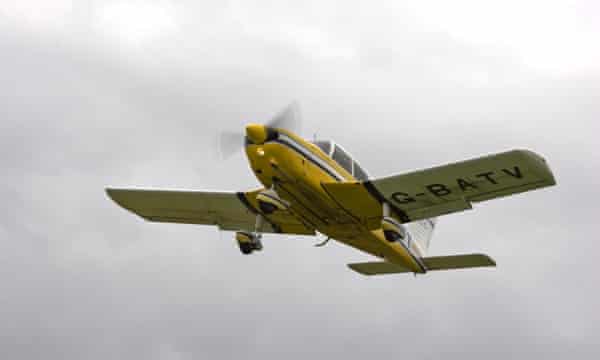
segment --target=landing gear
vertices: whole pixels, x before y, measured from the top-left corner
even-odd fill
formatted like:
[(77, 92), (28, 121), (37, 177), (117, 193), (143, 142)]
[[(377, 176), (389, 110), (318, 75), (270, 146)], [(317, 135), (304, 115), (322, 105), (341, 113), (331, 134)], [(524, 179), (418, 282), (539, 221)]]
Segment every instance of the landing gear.
[(250, 254), (256, 250), (258, 251), (262, 250), (262, 243), (260, 240), (260, 235), (256, 235), (248, 232), (243, 232), (241, 231), (236, 233), (236, 239), (241, 252), (246, 255)]
[(263, 249), (262, 242), (261, 243), (262, 233), (261, 233), (264, 220), (262, 215), (258, 214), (256, 218), (255, 228), (255, 232), (253, 233), (245, 231), (237, 231), (235, 237), (241, 252), (245, 255), (251, 254), (254, 251), (259, 251)]

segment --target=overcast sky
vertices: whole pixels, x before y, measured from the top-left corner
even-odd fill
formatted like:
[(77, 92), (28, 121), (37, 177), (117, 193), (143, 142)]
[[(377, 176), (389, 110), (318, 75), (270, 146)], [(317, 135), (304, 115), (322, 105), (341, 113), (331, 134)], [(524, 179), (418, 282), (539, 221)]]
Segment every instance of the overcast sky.
[[(19, 1), (0, 1), (0, 357), (4, 359), (306, 359), (310, 357), (448, 359), (566, 358), (595, 359), (600, 355), (598, 240), (600, 97), (600, 6), (594, 1), (421, 1), (412, 3), (368, 1), (252, 1)], [(433, 273), (417, 277), (403, 275), (365, 278), (347, 269), (345, 263), (374, 259), (336, 242), (315, 249), (315, 238), (266, 236), (264, 252), (242, 257), (231, 235), (210, 227), (147, 223), (113, 204), (102, 191), (106, 185), (241, 190), (259, 186), (241, 153), (222, 163), (215, 148), (218, 131), (241, 129), (246, 122), (263, 122), (295, 98), (302, 105), (305, 137), (333, 138), (345, 146), (375, 178), (515, 148), (529, 148), (545, 156), (554, 172), (558, 186), (477, 205), (473, 211), (441, 217), (430, 250), (433, 255), (484, 252), (497, 260), (498, 268)]]

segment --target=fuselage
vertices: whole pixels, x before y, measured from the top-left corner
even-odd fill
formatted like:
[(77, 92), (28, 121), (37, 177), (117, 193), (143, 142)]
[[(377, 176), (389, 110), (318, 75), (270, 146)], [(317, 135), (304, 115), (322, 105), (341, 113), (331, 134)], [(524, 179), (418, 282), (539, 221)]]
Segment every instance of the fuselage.
[[(404, 224), (408, 237), (403, 241), (391, 242), (386, 240), (380, 225), (381, 219), (363, 219), (344, 208), (328, 193), (322, 184), (332, 182), (353, 182), (360, 186), (361, 182), (352, 174), (357, 172), (355, 167), (342, 166), (324, 152), (322, 148), (292, 133), (282, 129), (266, 129), (260, 125), (250, 125), (247, 129), (246, 153), (253, 172), (266, 189), (274, 189), (280, 197), (290, 204), (290, 212), (308, 227), (331, 238), (394, 263), (404, 266), (419, 274), (427, 270), (419, 259), (425, 254), (418, 241), (411, 241), (411, 237), (430, 236), (434, 223), (428, 220), (412, 224)], [(363, 177), (365, 173), (361, 171), (359, 177)]]

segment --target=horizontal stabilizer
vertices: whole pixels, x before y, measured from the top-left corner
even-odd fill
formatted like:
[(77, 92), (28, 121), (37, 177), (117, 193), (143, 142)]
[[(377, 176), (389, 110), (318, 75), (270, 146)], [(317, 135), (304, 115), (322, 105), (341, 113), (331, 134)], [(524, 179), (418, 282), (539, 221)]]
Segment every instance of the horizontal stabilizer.
[(466, 254), (464, 255), (441, 256), (435, 257), (427, 257), (422, 259), (428, 270), (445, 270), (480, 267), (492, 267), (496, 266), (495, 261), (488, 256), (483, 254)]
[[(455, 255), (449, 256), (427, 257), (421, 259), (425, 265), (428, 271), (441, 270), (446, 270), (481, 267), (491, 267), (496, 265), (493, 259), (483, 254), (467, 254), (465, 255)], [(358, 263), (348, 264), (348, 267), (355, 271), (364, 275), (370, 275), (391, 274), (412, 272), (412, 270), (406, 268), (389, 262), (367, 262), (363, 263)]]

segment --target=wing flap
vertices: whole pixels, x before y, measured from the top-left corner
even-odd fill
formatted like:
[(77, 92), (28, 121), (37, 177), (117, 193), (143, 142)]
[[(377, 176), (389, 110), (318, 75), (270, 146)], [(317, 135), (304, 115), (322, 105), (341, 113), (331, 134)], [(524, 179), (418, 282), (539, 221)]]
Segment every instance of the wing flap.
[(407, 212), (407, 216), (411, 219), (420, 219), (431, 218), (448, 214), (472, 209), (471, 203), (467, 201), (462, 197), (459, 199), (429, 206), (415, 209), (409, 212)]

